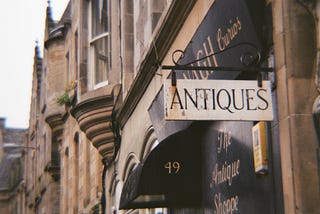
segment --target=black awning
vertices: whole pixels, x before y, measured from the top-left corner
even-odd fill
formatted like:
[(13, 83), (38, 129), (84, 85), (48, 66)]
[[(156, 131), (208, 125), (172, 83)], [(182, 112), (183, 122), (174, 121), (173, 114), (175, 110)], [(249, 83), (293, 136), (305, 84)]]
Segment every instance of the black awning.
[(202, 182), (201, 155), (201, 142), (193, 131), (186, 129), (170, 136), (164, 140), (148, 155), (146, 159), (133, 170), (128, 177), (124, 185), (121, 196), (120, 205), (120, 209), (146, 208), (159, 207), (200, 207), (202, 203), (201, 187)]

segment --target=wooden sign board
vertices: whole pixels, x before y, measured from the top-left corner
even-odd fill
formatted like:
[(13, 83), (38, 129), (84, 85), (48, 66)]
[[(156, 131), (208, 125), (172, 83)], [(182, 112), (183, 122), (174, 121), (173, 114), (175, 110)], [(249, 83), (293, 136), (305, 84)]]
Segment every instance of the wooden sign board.
[(167, 79), (164, 83), (164, 112), (166, 120), (213, 120), (258, 121), (273, 121), (273, 109), (271, 93), (271, 86), (270, 81), (262, 81), (262, 87), (258, 87), (257, 81), (247, 80), (193, 80), (177, 79), (176, 87), (171, 85), (171, 80)]

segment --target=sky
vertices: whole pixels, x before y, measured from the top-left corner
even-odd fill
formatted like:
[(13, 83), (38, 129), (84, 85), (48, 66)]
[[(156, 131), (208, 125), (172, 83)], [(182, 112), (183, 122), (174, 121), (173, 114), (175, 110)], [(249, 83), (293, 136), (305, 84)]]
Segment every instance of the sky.
[[(5, 127), (10, 128), (28, 128), (29, 124), (29, 117), (32, 79), (33, 65), (34, 50), (37, 40), (41, 49), (41, 57), (43, 52), (43, 44), (44, 26), (46, 11), (48, 0), (15, 0), (13, 1), (2, 1), (0, 9), (0, 28), (1, 26), (0, 40), (0, 117), (6, 119)], [(54, 20), (59, 20), (66, 7), (69, 0), (51, 0), (52, 13)]]

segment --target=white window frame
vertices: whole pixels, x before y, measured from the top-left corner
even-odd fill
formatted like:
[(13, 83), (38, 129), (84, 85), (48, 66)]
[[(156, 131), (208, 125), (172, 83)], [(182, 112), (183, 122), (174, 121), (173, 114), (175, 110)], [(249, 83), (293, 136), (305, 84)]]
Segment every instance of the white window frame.
[[(95, 90), (101, 87), (105, 86), (109, 84), (108, 79), (108, 75), (110, 68), (109, 47), (110, 43), (109, 34), (108, 30), (99, 34), (93, 36), (92, 15), (92, 4), (93, 0), (91, 0), (89, 6), (89, 21), (88, 19), (89, 27), (89, 75), (88, 75), (91, 89)], [(106, 69), (105, 67), (106, 76), (105, 80), (97, 83), (96, 76), (97, 69), (96, 60), (97, 55), (96, 57), (95, 43), (103, 39), (106, 39), (107, 45), (107, 49), (105, 54), (106, 60)], [(101, 3), (103, 1), (99, 0), (97, 0)]]

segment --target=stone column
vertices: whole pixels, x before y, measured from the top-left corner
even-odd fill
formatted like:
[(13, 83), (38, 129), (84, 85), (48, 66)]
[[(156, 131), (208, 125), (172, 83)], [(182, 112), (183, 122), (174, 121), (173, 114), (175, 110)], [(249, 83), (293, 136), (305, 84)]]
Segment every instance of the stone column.
[(312, 107), (314, 101), (318, 94), (315, 83), (316, 38), (315, 22), (312, 15), (305, 6), (297, 0), (279, 0), (273, 1), (274, 45), (276, 64), (277, 90), (278, 104), (277, 105), (278, 112), (280, 141), (283, 191), (284, 205), (285, 213), (318, 213), (320, 208), (319, 184), (317, 152), (318, 142), (313, 122)]

